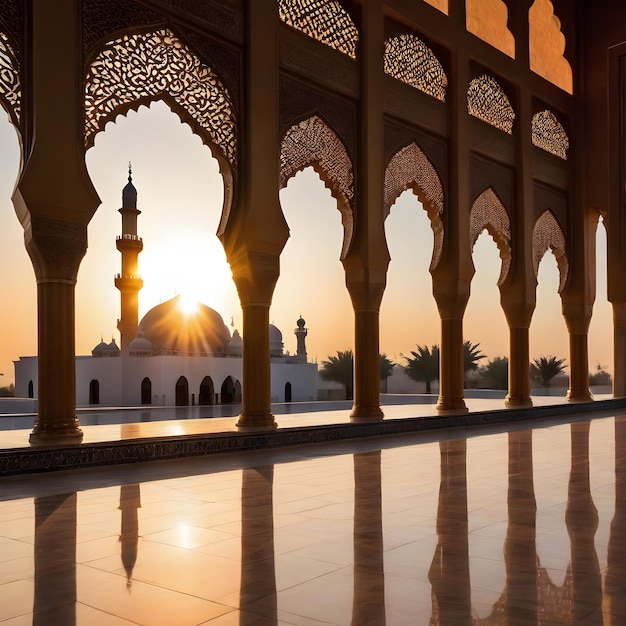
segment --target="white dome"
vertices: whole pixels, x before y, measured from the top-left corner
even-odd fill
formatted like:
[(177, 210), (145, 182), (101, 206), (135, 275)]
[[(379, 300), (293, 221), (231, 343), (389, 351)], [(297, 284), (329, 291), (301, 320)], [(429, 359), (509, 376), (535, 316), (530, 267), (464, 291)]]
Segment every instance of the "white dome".
[(243, 344), (242, 339), (238, 331), (235, 328), (231, 339), (227, 346), (225, 351), (227, 355), (232, 356), (242, 356), (243, 350)]
[(281, 331), (277, 327), (270, 323), (269, 328), (270, 350), (270, 356), (274, 357), (278, 357), (283, 356), (283, 351), (284, 345)]
[(152, 343), (141, 334), (139, 334), (136, 338), (131, 341), (129, 345), (129, 351), (132, 353), (152, 353), (153, 348)]

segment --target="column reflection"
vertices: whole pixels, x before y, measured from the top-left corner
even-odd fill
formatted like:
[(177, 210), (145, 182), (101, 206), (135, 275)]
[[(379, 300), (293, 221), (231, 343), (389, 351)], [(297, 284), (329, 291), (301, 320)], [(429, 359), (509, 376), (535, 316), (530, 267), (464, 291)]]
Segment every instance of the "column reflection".
[(573, 624), (603, 625), (602, 610), (602, 593), (600, 568), (594, 540), (598, 525), (598, 513), (591, 495), (589, 469), (589, 442), (590, 422), (571, 423), (571, 467), (565, 520), (571, 544), (571, 568), (572, 602), (571, 615)]
[(611, 522), (608, 549), (608, 558), (605, 585), (608, 616), (610, 620), (605, 626), (615, 626), (626, 623), (626, 417), (615, 417), (615, 509), (614, 516)]
[(385, 597), (381, 484), (381, 450), (354, 454), (354, 480), (355, 484), (354, 511), (354, 582), (352, 626), (371, 625), (384, 626), (386, 622), (385, 611)]
[[(33, 622), (35, 626), (54, 623), (72, 626), (76, 624), (76, 534), (77, 512), (77, 493), (73, 493), (47, 496), (35, 498), (34, 579), (34, 595)], [(66, 598), (65, 602), (59, 601)], [(52, 603), (54, 608), (50, 609)]]
[(428, 576), (432, 586), (432, 598), (433, 608), (431, 624), (441, 626), (471, 626), (473, 622), (472, 616), (468, 540), (468, 522), (466, 464), (466, 440), (440, 441), (441, 469), (441, 476), (437, 517), (437, 526), (438, 542)]
[(263, 624), (269, 626), (277, 626), (277, 597), (275, 568), (273, 512), (273, 465), (260, 468), (244, 469), (242, 477), (242, 505), (240, 615), (240, 626), (252, 626), (260, 623), (259, 616), (246, 612), (246, 605), (263, 599)]
[(130, 591), (132, 581), (132, 573), (137, 560), (139, 532), (138, 525), (138, 510), (141, 506), (140, 495), (140, 484), (122, 485), (120, 491), (121, 529), (120, 537), (122, 562), (127, 576), (127, 586)]

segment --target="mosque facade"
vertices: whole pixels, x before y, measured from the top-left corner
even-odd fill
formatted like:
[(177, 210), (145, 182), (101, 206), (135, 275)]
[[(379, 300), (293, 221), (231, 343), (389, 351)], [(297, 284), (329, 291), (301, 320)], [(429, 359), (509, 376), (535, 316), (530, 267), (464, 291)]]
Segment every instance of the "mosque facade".
[[(144, 244), (137, 232), (137, 191), (132, 182), (132, 174), (129, 168), (128, 183), (122, 191), (122, 235), (115, 240), (122, 257), (122, 270), (115, 278), (115, 284), (120, 292), (120, 318), (117, 325), (120, 335), (120, 347), (113, 338), (109, 344), (101, 339), (89, 355), (76, 356), (76, 405), (135, 406), (141, 405), (176, 406), (242, 403), (242, 371), (243, 339), (237, 329), (230, 332), (219, 312), (201, 303), (191, 312), (184, 310), (180, 295), (154, 306), (138, 322), (138, 293), (144, 285), (138, 270), (138, 258)], [(317, 364), (307, 362), (305, 337), (309, 333), (301, 316), (296, 323), (297, 350), (295, 356), (285, 352), (282, 333), (275, 325), (269, 324), (269, 347), (272, 402), (309, 401), (317, 399)], [(33, 398), (38, 396), (38, 356), (26, 356), (15, 362), (16, 393), (18, 397)]]

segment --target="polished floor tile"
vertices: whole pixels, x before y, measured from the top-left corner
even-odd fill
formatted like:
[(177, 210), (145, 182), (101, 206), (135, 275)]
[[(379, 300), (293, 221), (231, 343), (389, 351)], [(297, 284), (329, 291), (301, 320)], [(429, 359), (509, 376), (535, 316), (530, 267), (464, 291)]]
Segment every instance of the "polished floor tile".
[(350, 626), (529, 626), (589, 624), (607, 626), (626, 624), (626, 414), (607, 417), (570, 416), (570, 421), (528, 421), (515, 426), (399, 436), (299, 448), (2, 479), (0, 495), (0, 624), (101, 625)]

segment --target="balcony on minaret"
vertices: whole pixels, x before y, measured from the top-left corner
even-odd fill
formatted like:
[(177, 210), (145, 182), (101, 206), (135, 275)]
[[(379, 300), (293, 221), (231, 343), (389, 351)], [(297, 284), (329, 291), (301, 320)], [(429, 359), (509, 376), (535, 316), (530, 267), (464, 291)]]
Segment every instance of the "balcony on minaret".
[(136, 291), (140, 290), (143, 286), (143, 281), (140, 275), (136, 274), (117, 274), (115, 277), (115, 287), (122, 291)]
[(131, 234), (124, 234), (116, 237), (116, 246), (119, 251), (132, 251), (141, 252), (143, 248), (143, 242), (142, 238), (137, 235)]

